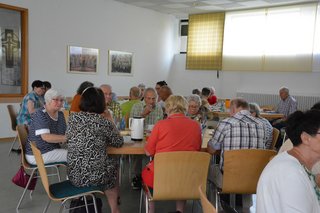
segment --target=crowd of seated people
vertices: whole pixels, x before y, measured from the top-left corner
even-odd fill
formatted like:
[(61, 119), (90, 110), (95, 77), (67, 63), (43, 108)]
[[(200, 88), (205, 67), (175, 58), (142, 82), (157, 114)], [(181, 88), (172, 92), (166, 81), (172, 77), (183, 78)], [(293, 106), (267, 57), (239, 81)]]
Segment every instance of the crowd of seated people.
[[(146, 156), (140, 155), (133, 156), (132, 167), (132, 189), (140, 189), (142, 180), (152, 189), (152, 178), (143, 175), (151, 175), (143, 167), (147, 164), (149, 169), (152, 164), (148, 164), (149, 157), (161, 152), (184, 150), (200, 150), (202, 141), (200, 128), (206, 125), (209, 106), (217, 102), (214, 88), (204, 87), (201, 91), (195, 90), (185, 98), (174, 93), (165, 81), (159, 81), (154, 88), (141, 84), (131, 87), (129, 93), (129, 100), (120, 105), (115, 99), (115, 95), (110, 84), (103, 84), (97, 89), (92, 82), (86, 81), (81, 83), (73, 99), (67, 125), (61, 110), (65, 97), (56, 90), (52, 89), (44, 90), (50, 86), (41, 81), (33, 81), (32, 86), (33, 90), (23, 99), (20, 112), (26, 112), (19, 117), (20, 123), (27, 124), (29, 129), (28, 142), (26, 146), (26, 158), (31, 165), (36, 163), (30, 147), (30, 142), (35, 141), (43, 156), (45, 163), (56, 162), (67, 162), (69, 180), (76, 186), (99, 185), (104, 191), (112, 213), (120, 212), (119, 204), (119, 169), (118, 158), (110, 157), (107, 153), (108, 147), (121, 147), (124, 139), (120, 136), (118, 122), (123, 119), (127, 122), (129, 117), (144, 117), (144, 129), (153, 127), (145, 145)], [(320, 159), (316, 154), (316, 143), (320, 128), (317, 123), (301, 126), (296, 122), (313, 121), (310, 114), (317, 118), (318, 114), (314, 110), (305, 113), (299, 112), (295, 113), (297, 104), (285, 86), (279, 89), (280, 101), (276, 111), (286, 116), (279, 121), (269, 121), (261, 117), (259, 105), (255, 103), (249, 103), (241, 98), (232, 98), (230, 105), (230, 117), (220, 120), (208, 144), (207, 151), (213, 155), (220, 156), (220, 161), (216, 164), (211, 164), (208, 178), (218, 186), (222, 184), (224, 156), (225, 150), (242, 149), (269, 149), (271, 145), (273, 125), (281, 123), (287, 127), (286, 131), (293, 144), (293, 148), (281, 157), (290, 161), (296, 161), (304, 166), (304, 173), (295, 179), (303, 178), (306, 184), (312, 186), (315, 191), (310, 190), (304, 192), (311, 203), (305, 212), (318, 212), (318, 206), (314, 202), (317, 192), (318, 176), (315, 176), (315, 182), (306, 182), (306, 177), (314, 177), (307, 172), (312, 171), (315, 159)], [(273, 181), (269, 179), (269, 174), (275, 169), (273, 160), (265, 171), (259, 184), (257, 207), (262, 212), (266, 212), (265, 202), (277, 191), (269, 192), (266, 187)], [(243, 210), (248, 210), (252, 204), (251, 195), (243, 195)], [(176, 201), (176, 212), (184, 212), (185, 201)], [(276, 205), (274, 212), (291, 212)], [(299, 162), (308, 158), (303, 155), (305, 151), (309, 151), (308, 157), (315, 157), (306, 162)], [(298, 171), (296, 164), (292, 170), (293, 174)], [(152, 203), (149, 210), (154, 211), (154, 207)], [(279, 161), (280, 157), (276, 157), (275, 162)], [(319, 102), (313, 108), (319, 107)], [(290, 196), (286, 199), (294, 199)]]

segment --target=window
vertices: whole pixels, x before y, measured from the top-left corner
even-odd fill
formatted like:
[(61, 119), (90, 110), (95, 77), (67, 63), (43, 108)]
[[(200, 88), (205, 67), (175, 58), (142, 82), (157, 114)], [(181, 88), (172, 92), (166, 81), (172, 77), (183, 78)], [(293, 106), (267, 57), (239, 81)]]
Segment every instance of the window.
[(246, 71), (312, 71), (312, 62), (313, 46), (315, 31), (316, 4), (307, 4), (305, 5), (300, 5), (244, 11), (232, 12), (226, 14), (225, 30), (224, 35), (223, 60), (223, 70)]
[(209, 14), (204, 14), (190, 15), (189, 18), (188, 45), (187, 43), (187, 62), (186, 67), (187, 69), (210, 70), (220, 70), (222, 65), (222, 44), (225, 13), (213, 13)]

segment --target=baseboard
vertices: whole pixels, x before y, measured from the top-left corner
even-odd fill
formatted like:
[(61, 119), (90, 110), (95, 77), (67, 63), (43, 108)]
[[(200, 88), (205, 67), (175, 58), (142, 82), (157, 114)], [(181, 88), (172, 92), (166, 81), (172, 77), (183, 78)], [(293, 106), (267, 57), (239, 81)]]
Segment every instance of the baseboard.
[(14, 137), (11, 137), (7, 138), (0, 138), (0, 142), (12, 142), (14, 139)]

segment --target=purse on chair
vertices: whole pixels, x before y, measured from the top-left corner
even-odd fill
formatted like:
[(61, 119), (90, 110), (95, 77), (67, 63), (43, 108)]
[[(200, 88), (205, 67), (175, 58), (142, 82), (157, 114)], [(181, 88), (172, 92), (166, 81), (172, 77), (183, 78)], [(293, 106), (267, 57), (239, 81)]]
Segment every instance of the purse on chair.
[[(12, 182), (18, 186), (25, 188), (26, 187), (28, 182), (30, 178), (30, 175), (27, 174), (24, 169), (22, 165), (15, 175), (12, 179)], [(28, 185), (28, 190), (34, 190), (36, 185), (37, 180), (38, 179), (34, 177), (30, 182), (29, 187)]]

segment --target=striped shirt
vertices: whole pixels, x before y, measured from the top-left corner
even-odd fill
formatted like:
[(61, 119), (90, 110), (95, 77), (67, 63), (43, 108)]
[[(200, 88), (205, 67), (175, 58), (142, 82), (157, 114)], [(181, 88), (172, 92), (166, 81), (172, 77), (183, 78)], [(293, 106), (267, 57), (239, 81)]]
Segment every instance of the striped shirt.
[[(154, 125), (158, 121), (163, 119), (163, 112), (161, 107), (157, 104), (156, 103), (155, 109), (146, 116), (144, 122), (144, 126), (146, 129), (147, 125)], [(130, 117), (141, 117), (142, 112), (143, 112), (146, 105), (144, 101), (143, 101), (133, 105), (133, 106), (130, 113)]]
[(246, 110), (242, 110), (233, 116), (225, 119), (220, 122), (217, 127), (212, 138), (208, 141), (208, 146), (216, 150), (221, 150), (220, 168), (222, 171), (223, 165), (223, 154), (225, 150), (251, 149), (265, 149), (265, 144), (266, 140), (264, 124), (258, 119), (251, 116), (250, 112)]
[(286, 99), (287, 100), (283, 100), (281, 99), (277, 106), (276, 111), (278, 113), (284, 114), (285, 116), (286, 117), (287, 117), (294, 112), (297, 111), (297, 102), (293, 97), (289, 95)]
[(26, 145), (26, 154), (31, 155), (33, 155), (30, 145), (30, 141), (34, 141), (41, 152), (43, 154), (53, 150), (61, 147), (58, 143), (49, 143), (45, 141), (41, 138), (41, 134), (49, 133), (50, 134), (64, 135), (66, 131), (66, 125), (63, 112), (59, 111), (58, 114), (58, 120), (55, 120), (51, 118), (44, 107), (37, 109), (35, 113), (32, 114), (31, 121), (29, 128), (28, 141)]

